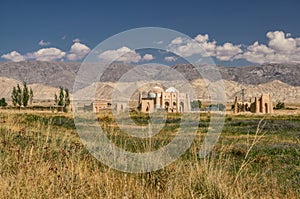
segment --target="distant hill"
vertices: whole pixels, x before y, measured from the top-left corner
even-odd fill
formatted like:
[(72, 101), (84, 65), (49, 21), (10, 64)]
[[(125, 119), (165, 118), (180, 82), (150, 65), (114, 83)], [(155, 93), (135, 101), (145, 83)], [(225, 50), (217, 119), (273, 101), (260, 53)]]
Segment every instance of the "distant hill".
[[(270, 93), (273, 97), (274, 101), (285, 101), (295, 103), (300, 103), (300, 63), (287, 63), (285, 64), (267, 64), (260, 66), (228, 67), (219, 66), (217, 67), (221, 74), (225, 85), (227, 97), (230, 102), (233, 99), (234, 95), (238, 95), (241, 89), (246, 89), (246, 97), (258, 96), (262, 93)], [(57, 62), (25, 61), (23, 62), (4, 62), (0, 63), (0, 97), (10, 98), (11, 90), (16, 84), (25, 81), (32, 86), (36, 94), (36, 98), (45, 99), (53, 99), (53, 96), (59, 86), (63, 86), (69, 88), (72, 92), (73, 84), (81, 63)], [(104, 76), (100, 77), (100, 82), (97, 94), (97, 98), (105, 99), (109, 98), (115, 86), (115, 82), (119, 80), (123, 74), (130, 71), (130, 81), (141, 81), (140, 77), (153, 75), (158, 79), (164, 80), (175, 79), (174, 76), (170, 77), (164, 73), (157, 67), (146, 68), (145, 70), (134, 70), (135, 66), (128, 64), (120, 64), (116, 63), (111, 65), (105, 72)], [(199, 98), (206, 98), (208, 94), (202, 89), (205, 83), (199, 76), (196, 69), (190, 65), (176, 65), (171, 68), (178, 72), (191, 82)], [(211, 78), (210, 81), (214, 81), (214, 77), (210, 77), (207, 65), (201, 69), (205, 75)], [(78, 91), (84, 94), (85, 89)]]
[(24, 61), (22, 62), (4, 62), (0, 63), (0, 77), (6, 77), (21, 81), (25, 81), (29, 84), (41, 84), (50, 86), (55, 87), (64, 86), (70, 89), (73, 87), (74, 80), (77, 72), (80, 66), (80, 63), (62, 62), (52, 62), (30, 61)]
[(276, 80), (283, 82), (292, 86), (300, 86), (300, 63), (293, 63), (279, 64), (273, 63), (275, 64), (267, 64), (260, 66), (256, 66), (234, 67), (220, 67), (220, 71), (223, 77), (223, 79), (228, 80), (235, 81), (244, 84), (251, 84), (256, 85), (269, 82)]
[[(34, 96), (34, 100), (40, 100), (38, 101), (53, 99), (55, 93), (59, 94), (59, 88), (57, 88), (41, 84), (28, 84), (28, 88), (29, 87), (33, 90)], [(5, 98), (9, 101), (11, 100), (11, 95), (13, 87), (17, 85), (18, 84), (22, 85), (22, 82), (20, 81), (4, 77), (0, 77), (0, 98), (4, 97)]]
[[(6, 77), (21, 81), (25, 81), (29, 83), (37, 83), (57, 87), (64, 85), (66, 88), (72, 89), (75, 77), (81, 63), (65, 62), (52, 62), (30, 61), (26, 61), (22, 62), (4, 62), (0, 63), (0, 77)], [(251, 84), (256, 85), (269, 82), (274, 80), (278, 80), (292, 86), (300, 86), (300, 63), (287, 63), (285, 64), (267, 64), (260, 66), (227, 67), (218, 66), (218, 68), (224, 80), (235, 81), (244, 84)], [(104, 76), (101, 77), (101, 81), (106, 82), (113, 82), (118, 81), (121, 76), (135, 67), (134, 65), (124, 64), (112, 64), (106, 71)], [(176, 65), (171, 67), (181, 73), (186, 79), (193, 80), (200, 76), (196, 74), (196, 70), (190, 65)], [(168, 79), (168, 77), (161, 76), (161, 79)]]

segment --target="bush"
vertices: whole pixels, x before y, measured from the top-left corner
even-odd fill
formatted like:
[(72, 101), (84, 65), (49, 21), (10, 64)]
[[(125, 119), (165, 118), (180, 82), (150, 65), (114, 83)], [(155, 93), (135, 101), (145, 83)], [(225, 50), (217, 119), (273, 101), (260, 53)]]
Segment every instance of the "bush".
[(7, 102), (6, 102), (5, 98), (1, 98), (0, 101), (0, 106), (2, 107), (6, 107), (7, 106)]
[(195, 100), (197, 101), (193, 101), (192, 100), (191, 105), (192, 110), (197, 110), (201, 108), (202, 106), (202, 104), (200, 100)]
[(285, 108), (285, 104), (282, 102), (278, 102), (274, 108), (276, 110), (284, 109)]
[(224, 111), (226, 109), (226, 105), (222, 104), (212, 104), (208, 106), (209, 109), (214, 110)]

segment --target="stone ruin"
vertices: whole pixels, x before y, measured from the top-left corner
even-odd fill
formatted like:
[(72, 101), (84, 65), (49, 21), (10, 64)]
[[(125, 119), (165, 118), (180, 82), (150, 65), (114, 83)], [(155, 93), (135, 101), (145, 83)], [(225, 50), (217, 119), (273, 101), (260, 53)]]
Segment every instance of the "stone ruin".
[(237, 95), (235, 98), (233, 111), (235, 115), (236, 114), (242, 112), (248, 112), (257, 113), (268, 114), (273, 113), (273, 104), (271, 96), (268, 94), (261, 94), (263, 95), (259, 98), (255, 97), (254, 99), (250, 99), (250, 102), (242, 102), (238, 101)]

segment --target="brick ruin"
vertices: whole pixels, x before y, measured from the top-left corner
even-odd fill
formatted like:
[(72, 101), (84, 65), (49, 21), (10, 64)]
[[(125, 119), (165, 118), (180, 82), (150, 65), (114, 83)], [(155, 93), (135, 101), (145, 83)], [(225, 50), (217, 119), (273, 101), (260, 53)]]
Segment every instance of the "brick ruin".
[(266, 114), (273, 113), (273, 104), (271, 96), (268, 94), (261, 94), (263, 95), (259, 98), (255, 97), (254, 99), (250, 99), (250, 102), (242, 102), (238, 101), (237, 95), (235, 98), (233, 111), (236, 115), (236, 113), (245, 112), (259, 113)]

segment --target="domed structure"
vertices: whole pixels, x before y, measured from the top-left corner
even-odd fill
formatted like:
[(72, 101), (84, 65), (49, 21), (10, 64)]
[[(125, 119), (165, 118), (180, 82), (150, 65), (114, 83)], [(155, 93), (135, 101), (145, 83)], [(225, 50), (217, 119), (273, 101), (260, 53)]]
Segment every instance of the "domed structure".
[(166, 92), (179, 92), (176, 88), (172, 87), (168, 87), (170, 88), (166, 89)]
[(164, 89), (159, 86), (154, 86), (152, 90), (154, 93), (159, 93), (164, 92)]
[(172, 87), (168, 88), (165, 92), (163, 88), (158, 85), (156, 85), (147, 93), (147, 97), (144, 97), (142, 93), (140, 93), (139, 102), (139, 107), (141, 112), (149, 112), (165, 110), (165, 111), (170, 112), (176, 113), (181, 112), (185, 112), (190, 111), (190, 102), (189, 97), (187, 93), (180, 93), (176, 88)]
[(152, 91), (151, 90), (148, 94), (148, 98), (152, 99), (156, 98), (156, 93), (155, 93)]

